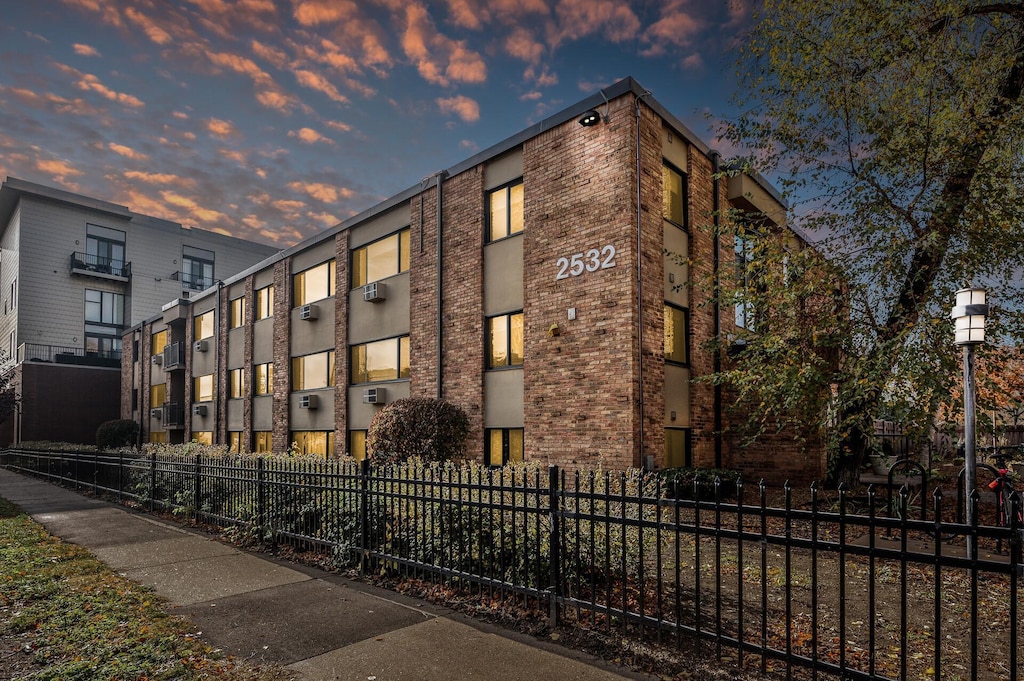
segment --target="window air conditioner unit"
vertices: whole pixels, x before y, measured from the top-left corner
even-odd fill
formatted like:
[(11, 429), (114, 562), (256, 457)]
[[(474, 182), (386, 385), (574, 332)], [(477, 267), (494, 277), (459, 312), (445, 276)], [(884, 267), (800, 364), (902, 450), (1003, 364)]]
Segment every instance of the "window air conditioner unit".
[(150, 418), (160, 419), (162, 418), (163, 410), (162, 408), (154, 408), (150, 410)]
[(163, 361), (162, 353), (160, 354), (156, 354), (151, 357), (151, 363), (154, 365), (162, 365)]
[(363, 391), (363, 403), (368, 404), (377, 405), (386, 403), (386, 389), (382, 388), (370, 388)]
[(363, 295), (364, 301), (374, 303), (383, 302), (386, 298), (386, 288), (385, 284), (378, 282), (367, 284), (363, 287)]
[(302, 395), (299, 399), (299, 407), (305, 409), (318, 409), (318, 395)]
[(309, 321), (318, 319), (319, 313), (318, 307), (316, 305), (308, 304), (300, 307), (299, 317), (300, 319)]
[(197, 352), (206, 352), (208, 348), (207, 340), (199, 340), (194, 342), (194, 350)]
[(207, 416), (207, 405), (193, 405), (192, 412), (193, 416)]

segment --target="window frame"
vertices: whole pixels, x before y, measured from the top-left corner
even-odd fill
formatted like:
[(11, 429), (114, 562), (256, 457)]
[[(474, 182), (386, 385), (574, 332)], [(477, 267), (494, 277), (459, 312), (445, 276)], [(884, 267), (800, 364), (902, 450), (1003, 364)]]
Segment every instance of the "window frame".
[[(664, 460), (665, 468), (688, 467), (692, 467), (693, 463), (692, 444), (692, 428), (688, 427), (664, 427), (665, 435), (665, 445)], [(684, 433), (682, 462), (678, 465), (669, 465), (669, 453), (668, 449), (669, 445), (668, 435), (668, 431)]]
[(213, 446), (213, 431), (193, 431), (192, 433), (191, 442), (195, 442), (209, 446)]
[(238, 454), (242, 453), (241, 451), (243, 443), (243, 431), (228, 431), (228, 452)]
[[(411, 227), (405, 227), (397, 231), (358, 247), (351, 249), (349, 258), (350, 264), (350, 290), (354, 290), (374, 282), (383, 280), (409, 271), (411, 262)], [(371, 279), (368, 270), (369, 261), (368, 250), (390, 239), (397, 239), (397, 262), (394, 272)], [(367, 252), (367, 256), (360, 267), (357, 263), (358, 253)]]
[(255, 302), (254, 307), (254, 321), (258, 321), (274, 317), (274, 285), (272, 284), (257, 289), (254, 293)]
[[(215, 375), (213, 373), (193, 376), (192, 403), (199, 403), (212, 402), (216, 396), (216, 386)], [(209, 397), (203, 398), (204, 394), (201, 389), (202, 383), (208, 381), (210, 390)]]
[[(522, 368), (525, 361), (525, 319), (523, 311), (519, 310), (491, 316), (485, 318), (484, 340), (485, 344), (484, 353), (486, 371)], [(499, 319), (504, 319), (505, 346), (504, 350), (506, 359), (505, 364), (494, 364), (492, 323)], [(522, 341), (523, 347), (519, 348), (520, 362), (513, 364), (513, 329), (512, 318), (519, 316), (522, 320)]]
[[(484, 203), (485, 223), (484, 227), (485, 231), (484, 238), (485, 243), (494, 243), (523, 233), (525, 229), (525, 191), (524, 178), (520, 177), (516, 179), (488, 190), (485, 192)], [(492, 197), (499, 192), (506, 192), (505, 210), (506, 222), (503, 235), (495, 236), (494, 223), (492, 212)], [(512, 231), (512, 188), (517, 187), (523, 187), (523, 223), (518, 230)]]
[(690, 350), (690, 317), (688, 308), (666, 301), (664, 302), (665, 314), (663, 322), (664, 332), (666, 336), (668, 327), (667, 322), (669, 310), (675, 310), (683, 313), (684, 334), (683, 345), (683, 351), (685, 355), (685, 359), (681, 361), (674, 359), (670, 359), (667, 350), (663, 348), (665, 363), (675, 366), (689, 367), (691, 359)]
[[(525, 428), (520, 427), (516, 428), (486, 428), (484, 432), (484, 466), (495, 468), (504, 466), (510, 463), (522, 463), (525, 459)], [(493, 434), (498, 434), (501, 439), (501, 464), (494, 462), (493, 441)], [(520, 435), (518, 445), (522, 448), (518, 453), (518, 460), (514, 457), (512, 437), (512, 432), (516, 432)]]
[(252, 445), (253, 449), (253, 453), (273, 453), (273, 431), (254, 431)]
[(228, 369), (228, 384), (229, 390), (228, 399), (235, 399), (244, 398), (245, 394), (245, 368)]
[[(367, 457), (367, 437), (368, 431), (364, 429), (354, 429), (348, 431), (347, 454), (357, 461), (361, 461)], [(357, 450), (355, 438), (361, 438), (361, 451)]]
[[(162, 354), (168, 343), (167, 337), (169, 332), (165, 329), (151, 334), (151, 338), (150, 355), (157, 355)], [(157, 337), (162, 337), (162, 343), (157, 342)]]
[[(291, 366), (290, 379), (292, 392), (324, 389), (334, 387), (335, 383), (336, 359), (334, 349), (291, 357)], [(326, 354), (326, 384), (305, 386), (307, 370), (304, 365), (306, 360)], [(301, 386), (296, 383), (301, 378), (303, 382)], [(297, 369), (297, 363), (302, 363), (302, 367)]]
[(319, 456), (320, 452), (311, 452), (306, 448), (308, 435), (323, 435), (325, 440), (324, 445), (325, 450), (324, 457), (328, 459), (335, 457), (335, 434), (333, 430), (291, 430), (289, 433), (289, 441), (294, 444), (298, 444), (298, 449), (301, 454)]
[[(125, 328), (124, 317), (125, 294), (114, 291), (85, 288), (83, 314), (84, 324), (83, 333), (84, 349), (86, 353), (93, 352), (102, 355), (116, 353), (119, 357), (122, 347), (122, 333)], [(90, 306), (99, 305), (98, 319), (91, 318)], [(90, 339), (96, 342), (96, 349), (90, 349)], [(90, 294), (96, 294), (100, 300), (90, 300)]]
[[(364, 385), (369, 385), (409, 379), (411, 371), (411, 349), (410, 336), (406, 334), (349, 346), (349, 385), (353, 386)], [(356, 381), (359, 364), (355, 355), (357, 350), (371, 345), (395, 341), (396, 362), (395, 367), (395, 376), (391, 377), (372, 380)], [(403, 358), (406, 363), (403, 368)], [(367, 376), (370, 370), (366, 370)]]
[[(216, 280), (215, 275), (216, 252), (183, 244), (181, 262), (181, 282), (183, 287), (191, 291), (201, 291), (211, 287)], [(197, 268), (202, 272), (198, 275), (194, 272)], [(189, 268), (185, 269), (187, 264)]]
[[(336, 260), (332, 258), (313, 266), (292, 275), (293, 308), (299, 307), (336, 296)], [(307, 292), (306, 278), (311, 272), (325, 266), (327, 270), (327, 294), (317, 298), (310, 298)], [(300, 290), (298, 283), (301, 276), (303, 282)]]
[[(689, 221), (688, 200), (689, 196), (688, 175), (672, 163), (666, 159), (662, 159), (662, 216), (664, 220), (677, 227), (689, 233)], [(674, 173), (680, 177), (681, 223), (676, 221), (666, 214), (665, 207), (665, 170)]]
[[(274, 394), (273, 371), (273, 362), (259, 363), (253, 365), (252, 375), (253, 379), (252, 385), (254, 397)], [(261, 382), (259, 374), (260, 370), (265, 370), (266, 374), (266, 392), (260, 392)]]
[[(197, 314), (193, 316), (193, 340), (196, 341), (214, 337), (216, 333), (216, 321), (215, 310), (211, 309), (202, 313)], [(208, 317), (209, 315), (209, 333), (205, 335), (199, 335), (202, 331), (206, 321), (200, 323), (200, 319)]]
[(245, 324), (246, 310), (246, 300), (244, 295), (229, 301), (229, 329), (241, 328)]

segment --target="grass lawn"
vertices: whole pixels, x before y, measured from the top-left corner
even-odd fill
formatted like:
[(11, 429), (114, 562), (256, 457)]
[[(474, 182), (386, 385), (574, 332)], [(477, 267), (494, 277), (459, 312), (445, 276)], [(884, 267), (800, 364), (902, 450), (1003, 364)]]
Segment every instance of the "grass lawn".
[(0, 498), (0, 679), (117, 679), (122, 681), (168, 679), (220, 679), (232, 681), (275, 681), (292, 677), (284, 668), (243, 664), (211, 649), (184, 620), (169, 615), (154, 593), (117, 575), (82, 548), (55, 539), (12, 504)]

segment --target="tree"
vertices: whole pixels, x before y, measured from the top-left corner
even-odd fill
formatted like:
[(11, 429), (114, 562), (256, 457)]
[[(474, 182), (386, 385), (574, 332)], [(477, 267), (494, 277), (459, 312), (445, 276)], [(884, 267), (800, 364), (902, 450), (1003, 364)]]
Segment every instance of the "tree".
[(460, 457), (464, 454), (469, 428), (469, 419), (461, 408), (442, 400), (427, 398), (404, 398), (388, 404), (379, 411), (372, 420), (367, 433), (367, 448), (375, 464), (388, 464), (402, 462), (414, 456), (430, 461), (445, 461)]
[[(718, 378), (763, 406), (754, 425), (763, 431), (770, 424), (795, 424), (830, 435), (833, 481), (851, 478), (867, 447), (872, 419), (884, 414), (922, 432), (960, 374), (948, 318), (955, 290), (973, 281), (986, 286), (995, 303), (992, 336), (1010, 341), (1022, 337), (1021, 311), (1005, 304), (1021, 301), (1020, 269), (1024, 262), (1024, 242), (1017, 233), (1024, 220), (1024, 106), (1024, 4), (962, 0), (821, 3), (816, 0), (767, 0), (743, 49), (740, 104), (745, 112), (724, 124), (723, 136), (750, 151), (742, 162), (772, 176), (799, 209), (791, 220), (828, 258), (833, 276), (790, 284), (820, 297), (841, 284), (843, 304), (814, 306), (812, 319), (785, 287), (738, 286), (721, 294), (750, 300), (769, 322), (744, 338), (748, 349)], [(828, 372), (801, 348), (822, 332), (839, 357)], [(770, 243), (762, 246), (766, 270), (782, 271), (792, 254)]]
[(17, 390), (15, 366), (13, 363), (8, 364), (6, 353), (0, 352), (0, 365), (4, 365), (0, 372), (0, 424), (4, 423), (15, 414), (20, 398)]

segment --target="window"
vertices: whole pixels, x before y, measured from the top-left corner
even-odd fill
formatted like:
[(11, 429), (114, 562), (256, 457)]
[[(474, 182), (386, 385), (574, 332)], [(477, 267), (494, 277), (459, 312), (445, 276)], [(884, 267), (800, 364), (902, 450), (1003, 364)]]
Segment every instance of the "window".
[(272, 317), (274, 304), (274, 287), (271, 285), (255, 291), (255, 319), (260, 320)]
[(366, 441), (367, 431), (363, 430), (353, 430), (349, 432), (349, 442), (348, 451), (349, 455), (357, 461), (361, 461), (366, 458), (367, 453), (366, 448)]
[(292, 431), (291, 436), (291, 440), (298, 448), (299, 453), (324, 456), (333, 456), (334, 452), (334, 431)]
[(85, 289), (85, 349), (87, 353), (119, 356), (122, 347), (121, 334), (123, 327), (124, 295), (117, 293)]
[(257, 364), (254, 367), (253, 386), (255, 395), (265, 395), (273, 393), (273, 363)]
[(525, 431), (521, 428), (513, 428), (509, 429), (486, 429), (486, 443), (485, 461), (488, 466), (501, 466), (511, 463), (522, 463), (524, 455), (524, 449), (523, 440)]
[(17, 278), (15, 277), (12, 282), (10, 288), (10, 308), (12, 311), (17, 308), (17, 303), (18, 285)]
[(663, 217), (680, 227), (687, 228), (686, 201), (686, 184), (681, 173), (669, 165), (663, 165), (662, 172)]
[(689, 327), (688, 310), (665, 303), (664, 312), (664, 361), (681, 364), (688, 364), (688, 349)]
[(230, 453), (241, 453), (242, 449), (242, 431), (229, 431), (228, 434), (229, 447), (228, 448)]
[(95, 271), (120, 276), (125, 276), (125, 232), (87, 223), (86, 254), (85, 263), (88, 268)]
[(229, 370), (229, 398), (240, 398), (244, 397), (245, 392), (244, 373), (244, 369), (240, 368)]
[(668, 428), (665, 431), (665, 468), (688, 467), (692, 465), (692, 460), (690, 448), (690, 429)]
[(230, 301), (229, 328), (237, 328), (243, 326), (245, 322), (246, 305), (245, 304), (245, 297), (240, 297)]
[(272, 431), (254, 431), (254, 447), (255, 453), (272, 453)]
[(355, 288), (408, 270), (410, 265), (410, 230), (406, 228), (397, 233), (352, 251), (352, 287)]
[(163, 406), (166, 401), (166, 384), (160, 383), (161, 384), (152, 385), (150, 389), (150, 407), (155, 409)]
[(192, 441), (201, 444), (209, 446), (213, 444), (213, 435), (212, 431), (193, 431), (192, 436)]
[(166, 444), (168, 441), (168, 433), (165, 431), (150, 431), (149, 436), (149, 442), (156, 444)]
[(214, 397), (214, 374), (193, 377), (193, 389), (192, 402), (203, 402), (212, 401)]
[(331, 260), (294, 275), (293, 279), (294, 305), (301, 306), (311, 302), (323, 299), (334, 295), (335, 289), (335, 262)]
[(409, 378), (409, 368), (410, 348), (408, 335), (351, 347), (352, 384), (356, 384)]
[(167, 332), (164, 330), (153, 334), (151, 338), (151, 354), (154, 355), (162, 354), (167, 344)]
[(204, 290), (212, 286), (214, 282), (214, 262), (215, 256), (214, 252), (189, 246), (183, 246), (182, 263), (182, 284), (184, 288), (192, 290)]
[(194, 316), (194, 335), (195, 341), (213, 336), (215, 331), (214, 324), (214, 310), (210, 311)]
[(8, 360), (14, 360), (17, 356), (17, 339), (16, 330), (11, 330), (9, 337), (9, 341)]
[(741, 298), (735, 306), (735, 323), (737, 327), (751, 331), (755, 331), (755, 324), (756, 320), (754, 303), (748, 299), (743, 299), (746, 292), (756, 290), (756, 284), (752, 272), (753, 246), (750, 240), (737, 235), (734, 241), (739, 292)]
[(523, 313), (519, 312), (487, 319), (488, 346), (487, 363), (487, 369), (511, 366), (521, 366), (523, 362)]
[(488, 209), (488, 241), (495, 241), (523, 231), (524, 224), (524, 215), (523, 184), (521, 179), (517, 182), (490, 192), (487, 197)]
[(292, 367), (291, 378), (293, 391), (322, 388), (334, 386), (335, 354), (333, 350), (325, 352), (292, 358)]

